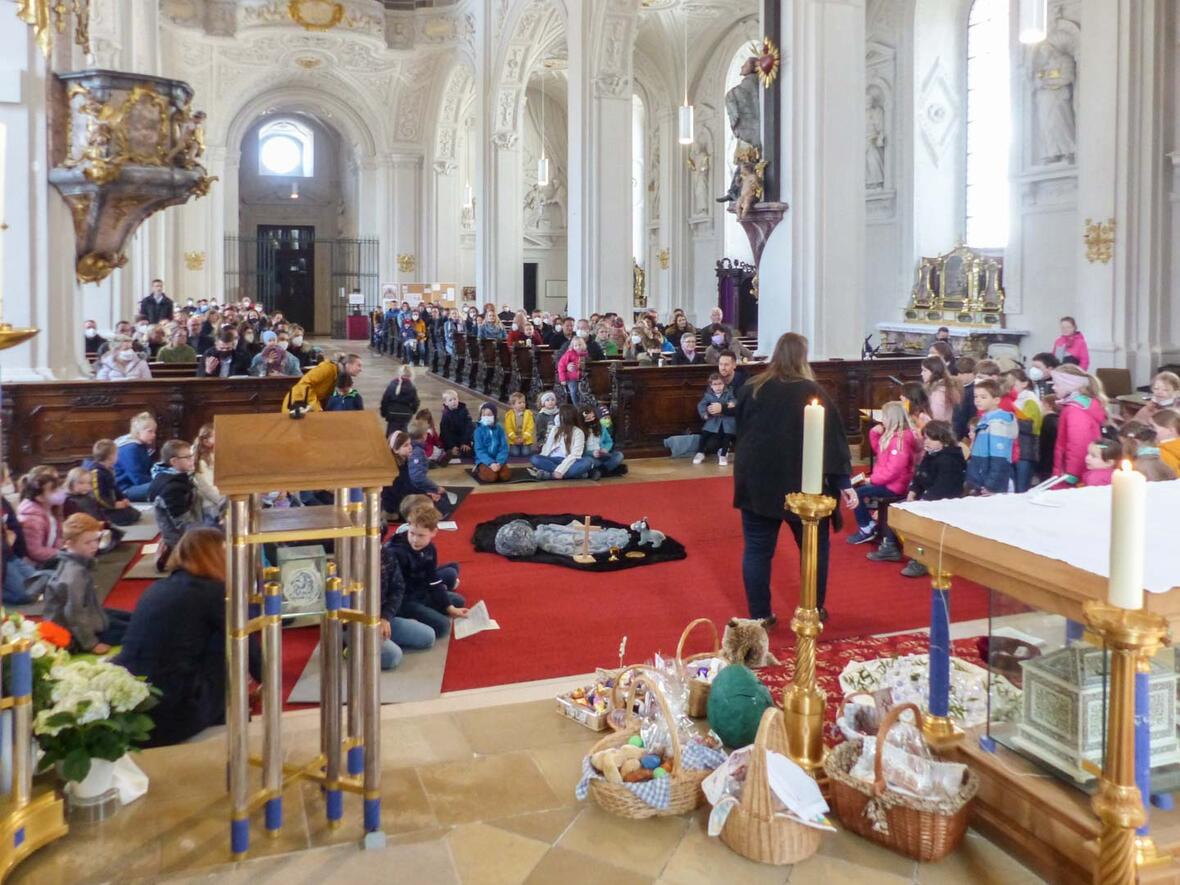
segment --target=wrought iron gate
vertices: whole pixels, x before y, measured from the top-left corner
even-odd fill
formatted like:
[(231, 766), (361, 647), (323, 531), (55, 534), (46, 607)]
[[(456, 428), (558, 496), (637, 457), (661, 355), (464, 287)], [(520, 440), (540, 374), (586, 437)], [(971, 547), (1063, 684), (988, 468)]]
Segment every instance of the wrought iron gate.
[[(330, 329), (311, 329), (314, 334), (328, 334), (336, 338), (345, 338), (345, 319), (349, 312), (348, 294), (358, 289), (364, 296), (363, 313), (378, 306), (380, 285), (379, 242), (376, 238), (316, 239), (314, 235), (290, 238), (279, 236), (272, 232), (259, 236), (225, 236), (224, 301), (232, 301), (247, 296), (262, 304), (267, 312), (274, 311), (279, 292), (281, 267), (276, 259), (280, 253), (303, 248), (313, 249), (316, 266), (326, 265), (330, 291), (324, 292), (316, 285), (315, 303), (326, 297), (329, 304)], [(324, 277), (316, 272), (317, 282)]]

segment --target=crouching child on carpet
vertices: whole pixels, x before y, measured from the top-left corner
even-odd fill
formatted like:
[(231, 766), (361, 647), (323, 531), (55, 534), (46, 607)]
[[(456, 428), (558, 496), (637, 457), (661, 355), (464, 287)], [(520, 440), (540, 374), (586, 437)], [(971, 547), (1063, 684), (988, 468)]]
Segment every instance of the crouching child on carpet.
[(475, 473), (478, 480), (487, 484), (511, 480), (512, 472), (507, 465), (509, 454), (509, 443), (505, 430), (497, 422), (497, 410), (495, 404), (489, 401), (484, 403), (480, 408), (479, 424), (474, 433)]
[[(881, 538), (879, 549), (868, 554), (867, 558), (877, 561), (899, 561), (901, 557), (894, 534), (887, 527), (887, 501), (904, 497), (909, 487), (923, 445), (912, 427), (904, 404), (899, 401), (885, 403), (882, 409), (882, 422), (870, 431), (870, 445), (876, 458), (869, 483), (857, 487), (858, 504), (854, 511), (859, 530), (847, 539), (848, 544), (858, 544), (870, 541), (879, 533)], [(868, 507), (870, 500), (878, 502), (876, 520)]]
[(967, 488), (970, 493), (989, 494), (1008, 492), (1014, 476), (1014, 456), (1019, 429), (1015, 415), (1001, 407), (1002, 393), (998, 381), (988, 378), (976, 382), (974, 386), (974, 399), (979, 418), (976, 427), (967, 468)]
[(63, 547), (30, 580), (30, 588), (45, 593), (44, 617), (69, 631), (72, 637), (71, 650), (104, 655), (111, 647), (121, 643), (130, 619), (130, 613), (113, 609), (106, 609), (99, 603), (93, 575), (104, 524), (85, 513), (76, 513), (64, 521), (63, 528)]
[(623, 463), (624, 457), (623, 453), (614, 448), (609, 411), (606, 407), (600, 407), (596, 410), (593, 406), (587, 405), (582, 408), (582, 417), (586, 437), (585, 448), (586, 456), (592, 460), (591, 479), (597, 479), (604, 475), (609, 476), (615, 474)]
[[(392, 640), (396, 646), (429, 648), (435, 639), (449, 636), (452, 618), (466, 617), (468, 613), (464, 599), (457, 591), (459, 584), (459, 565), (453, 562), (439, 565), (434, 541), (441, 515), (435, 507), (421, 504), (407, 514), (407, 532), (395, 534), (387, 543), (383, 551), (383, 621), (390, 613), (395, 618), (389, 621), (389, 630), (382, 624), (383, 639)], [(404, 587), (402, 599), (396, 607), (387, 608), (385, 604), (385, 571), (396, 569)], [(397, 578), (391, 577), (389, 589), (391, 603), (397, 595)], [(398, 618), (418, 624), (398, 624), (400, 641), (392, 633)], [(432, 636), (428, 638), (422, 626), (428, 628)]]
[(117, 445), (111, 439), (100, 439), (93, 444), (91, 457), (83, 461), (82, 467), (91, 473), (92, 481), (92, 492), (103, 514), (103, 518), (106, 522), (119, 526), (130, 526), (140, 521), (142, 515), (121, 492), (118, 486), (114, 472), (118, 453)]
[(444, 391), (442, 396), (443, 410), (439, 428), (440, 443), (449, 457), (456, 460), (471, 456), (473, 449), (474, 424), (466, 407), (459, 399), (457, 392), (452, 389)]
[[(955, 438), (949, 422), (941, 421), (929, 421), (923, 430), (924, 456), (917, 466), (907, 494), (906, 501), (931, 501), (962, 497), (966, 472), (966, 459)], [(921, 577), (928, 574), (926, 567), (916, 560), (910, 560), (900, 573), (907, 577)]]
[(158, 571), (164, 571), (170, 554), (189, 527), (203, 525), (203, 511), (193, 476), (195, 461), (191, 444), (184, 440), (174, 439), (166, 442), (161, 448), (161, 461), (152, 467), (152, 480), (148, 492), (161, 533), (156, 565)]
[(694, 466), (703, 463), (707, 456), (716, 452), (719, 466), (728, 466), (728, 453), (734, 442), (736, 431), (736, 396), (719, 373), (713, 373), (709, 378), (707, 388), (696, 409), (703, 422), (698, 450), (693, 459)]

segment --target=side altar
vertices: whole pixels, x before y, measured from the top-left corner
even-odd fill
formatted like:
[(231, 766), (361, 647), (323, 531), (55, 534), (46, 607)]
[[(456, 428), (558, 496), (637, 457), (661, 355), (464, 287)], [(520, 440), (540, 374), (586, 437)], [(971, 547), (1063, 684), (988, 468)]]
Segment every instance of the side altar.
[(922, 258), (918, 265), (915, 284), (901, 322), (876, 324), (882, 340), (881, 350), (886, 353), (925, 353), (938, 328), (946, 326), (950, 333), (952, 346), (956, 353), (982, 358), (988, 355), (988, 348), (994, 344), (1010, 345), (1019, 353), (1021, 339), (1029, 335), (1027, 331), (1006, 328), (1004, 318), (1003, 258), (960, 245), (942, 256)]
[[(1140, 658), (1133, 703), (1122, 707), (1112, 701), (1114, 648), (1083, 626), (1092, 607), (1108, 599), (1111, 489), (1089, 488), (1069, 491), (903, 504), (890, 508), (890, 526), (903, 541), (906, 554), (925, 565), (932, 577), (930, 709), (946, 716), (946, 701), (935, 698), (935, 648), (948, 642), (954, 576), (969, 579), (991, 590), (987, 636), (978, 640), (989, 671), (989, 694), (994, 702), (998, 687), (1021, 694), (1021, 704), (1003, 706), (991, 702), (986, 723), (963, 732), (945, 728), (944, 757), (968, 764), (981, 780), (970, 823), (1053, 882), (1094, 882), (1102, 823), (1091, 802), (1103, 771), (1096, 764), (1115, 743), (1105, 721), (1112, 707), (1127, 733), (1134, 732), (1133, 775), (1142, 793), (1160, 801), (1150, 809), (1149, 826), (1141, 830), (1139, 881), (1180, 883), (1180, 812), (1172, 809), (1171, 794), (1178, 791), (1175, 652), (1167, 647)], [(1180, 549), (1169, 541), (1169, 514), (1180, 511), (1180, 483), (1147, 483), (1143, 612), (1159, 617), (1173, 630), (1180, 625)]]

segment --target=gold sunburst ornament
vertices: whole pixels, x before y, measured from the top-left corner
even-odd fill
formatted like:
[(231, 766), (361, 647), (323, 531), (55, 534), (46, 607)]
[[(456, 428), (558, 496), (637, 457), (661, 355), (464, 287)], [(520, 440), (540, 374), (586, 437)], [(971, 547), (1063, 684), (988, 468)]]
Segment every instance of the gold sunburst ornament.
[(290, 18), (305, 29), (313, 31), (324, 31), (329, 30), (339, 25), (343, 18), (345, 9), (342, 3), (335, 0), (289, 0), (288, 11)]
[(781, 59), (780, 51), (769, 37), (764, 37), (761, 44), (755, 43), (751, 45), (751, 54), (756, 60), (756, 71), (763, 86), (769, 88), (776, 79), (780, 69)]
[(1083, 239), (1086, 247), (1086, 257), (1089, 262), (1107, 264), (1113, 259), (1116, 226), (1115, 219), (1111, 218), (1106, 222), (1096, 222), (1088, 217), (1085, 221), (1085, 227)]

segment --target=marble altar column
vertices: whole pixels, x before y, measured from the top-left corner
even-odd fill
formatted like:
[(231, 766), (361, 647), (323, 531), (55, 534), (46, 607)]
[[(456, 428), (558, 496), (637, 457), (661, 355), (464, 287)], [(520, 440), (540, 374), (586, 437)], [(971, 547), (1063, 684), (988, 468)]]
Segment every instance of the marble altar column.
[(858, 356), (865, 331), (864, 266), (865, 207), (863, 177), (845, 172), (864, 167), (864, 65), (849, 64), (847, 46), (864, 44), (865, 0), (783, 0), (783, 97), (780, 199), (790, 205), (785, 220), (774, 229), (765, 247), (759, 270), (759, 351), (769, 353), (778, 337), (785, 331), (801, 332), (810, 338), (812, 359)]

